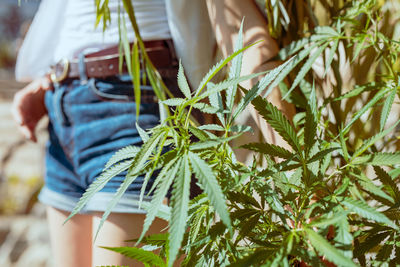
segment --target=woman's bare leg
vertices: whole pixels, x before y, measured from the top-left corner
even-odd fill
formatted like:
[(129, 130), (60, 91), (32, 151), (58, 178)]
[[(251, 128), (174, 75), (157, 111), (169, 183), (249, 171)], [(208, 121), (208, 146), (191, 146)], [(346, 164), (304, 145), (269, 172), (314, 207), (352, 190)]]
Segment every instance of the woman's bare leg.
[[(111, 213), (101, 229), (93, 246), (93, 266), (111, 265), (134, 266), (144, 266), (137, 262), (133, 261), (118, 253), (101, 248), (100, 246), (116, 247), (121, 246), (131, 246), (135, 243), (128, 243), (124, 241), (140, 237), (145, 217), (145, 215), (143, 214), (112, 213)], [(167, 222), (163, 220), (156, 218), (149, 230), (146, 234), (152, 234), (159, 233), (166, 228)], [(102, 213), (95, 213), (93, 217), (93, 233), (96, 232), (101, 219)]]
[(52, 250), (55, 263), (55, 266), (60, 267), (88, 267), (92, 265), (91, 259), (92, 257), (92, 215), (76, 215), (63, 225), (64, 222), (70, 213), (68, 212), (59, 210), (51, 207), (47, 207), (47, 217), (49, 226)]

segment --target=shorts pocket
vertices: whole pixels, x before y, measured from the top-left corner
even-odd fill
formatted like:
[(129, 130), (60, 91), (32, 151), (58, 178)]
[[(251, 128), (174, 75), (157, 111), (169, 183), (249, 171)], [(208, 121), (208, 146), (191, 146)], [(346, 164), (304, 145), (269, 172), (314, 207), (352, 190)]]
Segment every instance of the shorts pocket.
[[(116, 81), (112, 81), (95, 79), (90, 79), (87, 84), (92, 93), (97, 97), (103, 100), (117, 101), (128, 102), (132, 102), (135, 100), (134, 93), (134, 89), (132, 83), (129, 81), (121, 81), (116, 78)], [(154, 102), (154, 95), (152, 87), (147, 85), (142, 85), (141, 88), (142, 93), (141, 102)]]
[(126, 102), (134, 100), (133, 93), (133, 88), (132, 84), (121, 82), (117, 83), (98, 80), (92, 78), (89, 80), (87, 85), (93, 94), (100, 99), (103, 100), (121, 101)]

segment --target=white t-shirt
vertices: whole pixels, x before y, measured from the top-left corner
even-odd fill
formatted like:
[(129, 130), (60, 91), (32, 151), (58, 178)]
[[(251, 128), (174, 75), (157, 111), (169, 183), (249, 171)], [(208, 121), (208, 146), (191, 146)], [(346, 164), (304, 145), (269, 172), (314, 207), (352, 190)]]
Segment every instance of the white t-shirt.
[[(77, 56), (77, 53), (83, 49), (93, 47), (98, 49), (118, 43), (119, 39), (118, 18), (118, 5), (120, 5), (121, 21), (123, 15), (125, 18), (128, 38), (131, 42), (135, 37), (128, 15), (124, 11), (121, 0), (109, 0), (109, 5), (111, 21), (105, 32), (103, 32), (102, 21), (96, 29), (95, 26), (96, 17), (95, 6), (94, 0), (42, 0), (38, 11), (34, 19), (18, 55), (16, 69), (16, 78), (21, 81), (28, 80), (42, 75), (48, 70), (49, 66), (64, 58), (70, 59)], [(165, 0), (131, 0), (135, 9), (135, 14), (140, 31), (143, 40), (152, 40), (167, 39), (171, 38), (166, 11)]]
[[(157, 28), (157, 32), (160, 31), (159, 26), (152, 26), (151, 19), (144, 14), (149, 14), (150, 8), (140, 16), (139, 7), (136, 8), (137, 3), (146, 4), (160, 2), (165, 2), (167, 19), (170, 33), (174, 43), (178, 57), (182, 59), (182, 62), (191, 84), (196, 87), (208, 70), (213, 64), (215, 59), (215, 52), (216, 44), (215, 39), (209, 18), (205, 1), (201, 0), (134, 0), (136, 16), (141, 29), (141, 34), (149, 40), (153, 38), (157, 39), (166, 37), (166, 35), (156, 35), (152, 37), (146, 33), (145, 24), (152, 29)], [(38, 11), (36, 15), (17, 58), (16, 73), (17, 80), (22, 81), (30, 81), (38, 77), (42, 76), (57, 59), (55, 55), (56, 48), (59, 44), (59, 39), (61, 34), (60, 29), (63, 22), (64, 13), (67, 8), (67, 3), (71, 1), (77, 3), (84, 2), (94, 10), (94, 0), (42, 0)], [(163, 12), (156, 12), (152, 17), (158, 21), (165, 19)], [(89, 27), (94, 27), (95, 19), (93, 16), (91, 21), (87, 21)], [(112, 23), (118, 23), (116, 19), (112, 19)], [(109, 0), (111, 5), (113, 0)], [(166, 33), (166, 30), (160, 30)], [(128, 28), (132, 28), (128, 24)]]

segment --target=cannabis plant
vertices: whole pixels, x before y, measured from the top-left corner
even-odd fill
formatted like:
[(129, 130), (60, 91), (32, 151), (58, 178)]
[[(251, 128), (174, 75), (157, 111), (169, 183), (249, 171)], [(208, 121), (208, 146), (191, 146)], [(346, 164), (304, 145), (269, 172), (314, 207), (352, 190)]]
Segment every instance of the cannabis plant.
[[(151, 190), (153, 194), (151, 203), (140, 203), (147, 211), (142, 236), (136, 241), (146, 245), (142, 248), (134, 247), (107, 248), (152, 266), (172, 266), (177, 257), (185, 257), (181, 266), (325, 266), (329, 265), (344, 266), (395, 266), (400, 264), (400, 242), (399, 215), (400, 191), (397, 185), (400, 178), (400, 157), (398, 137), (398, 115), (392, 112), (397, 106), (396, 98), (399, 94), (398, 65), (399, 43), (393, 39), (395, 32), (385, 27), (394, 21), (388, 6), (396, 7), (397, 2), (384, 3), (373, 1), (278, 1), (266, 1), (266, 10), (271, 32), (283, 47), (277, 57), (285, 62), (270, 72), (241, 76), (242, 52), (248, 47), (243, 47), (242, 30), (238, 35), (234, 53), (211, 68), (196, 89), (191, 91), (181, 65), (177, 79), (183, 98), (161, 98), (163, 104), (169, 107), (169, 115), (156, 127), (146, 130), (138, 128), (144, 144), (140, 147), (129, 146), (119, 151), (110, 159), (103, 173), (88, 189), (71, 215), (76, 214), (95, 193), (115, 175), (127, 169), (128, 175), (104, 213), (103, 222), (130, 184), (140, 175), (145, 177), (140, 199), (152, 174), (157, 176)], [(254, 153), (254, 164), (247, 165), (237, 161), (230, 141), (251, 130), (247, 125), (236, 125), (236, 119), (248, 105), (253, 105), (258, 112), (285, 141), (290, 149), (267, 142), (248, 143), (241, 147)], [(297, 114), (293, 119), (287, 119), (277, 108), (267, 101), (265, 96), (276, 86), (280, 87), (283, 97), (296, 106)], [(156, 216), (169, 221), (168, 233), (146, 236), (146, 232)], [(197, 125), (190, 119), (194, 109), (215, 116), (215, 124)], [(190, 180), (195, 178), (203, 193), (190, 200)], [(227, 66), (231, 61), (226, 79), (217, 83), (210, 82), (217, 73)], [(261, 75), (259, 82), (251, 88), (242, 88), (239, 83)], [(122, 1), (135, 28), (134, 11), (129, 1)], [(106, 5), (98, 3), (99, 15), (106, 16)], [(170, 206), (161, 204), (171, 188)], [(156, 85), (156, 74), (148, 70)], [(132, 70), (139, 65), (131, 60)], [(238, 94), (243, 94), (239, 101), (234, 102)], [(133, 55), (137, 55), (139, 50), (134, 46)], [(261, 161), (266, 162), (262, 167), (256, 164)], [(138, 76), (133, 71), (134, 83)], [(321, 14), (325, 15), (321, 23)]]

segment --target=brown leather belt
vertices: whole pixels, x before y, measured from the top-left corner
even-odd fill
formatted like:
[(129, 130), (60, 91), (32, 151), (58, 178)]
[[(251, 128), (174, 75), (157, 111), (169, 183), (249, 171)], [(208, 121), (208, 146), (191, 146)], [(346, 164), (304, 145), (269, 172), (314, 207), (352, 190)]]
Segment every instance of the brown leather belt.
[[(86, 54), (84, 59), (87, 78), (105, 78), (128, 72), (128, 71), (125, 61), (123, 64), (122, 71), (119, 70), (119, 51), (118, 46), (114, 46), (92, 53)], [(169, 77), (176, 76), (178, 63), (176, 58), (172, 40), (168, 39), (169, 40), (162, 40), (144, 41), (146, 51), (150, 59), (161, 75)], [(59, 83), (67, 79), (75, 79), (80, 77), (78, 59), (75, 58), (71, 60), (63, 59), (53, 67), (50, 73), (50, 76), (53, 82)]]

